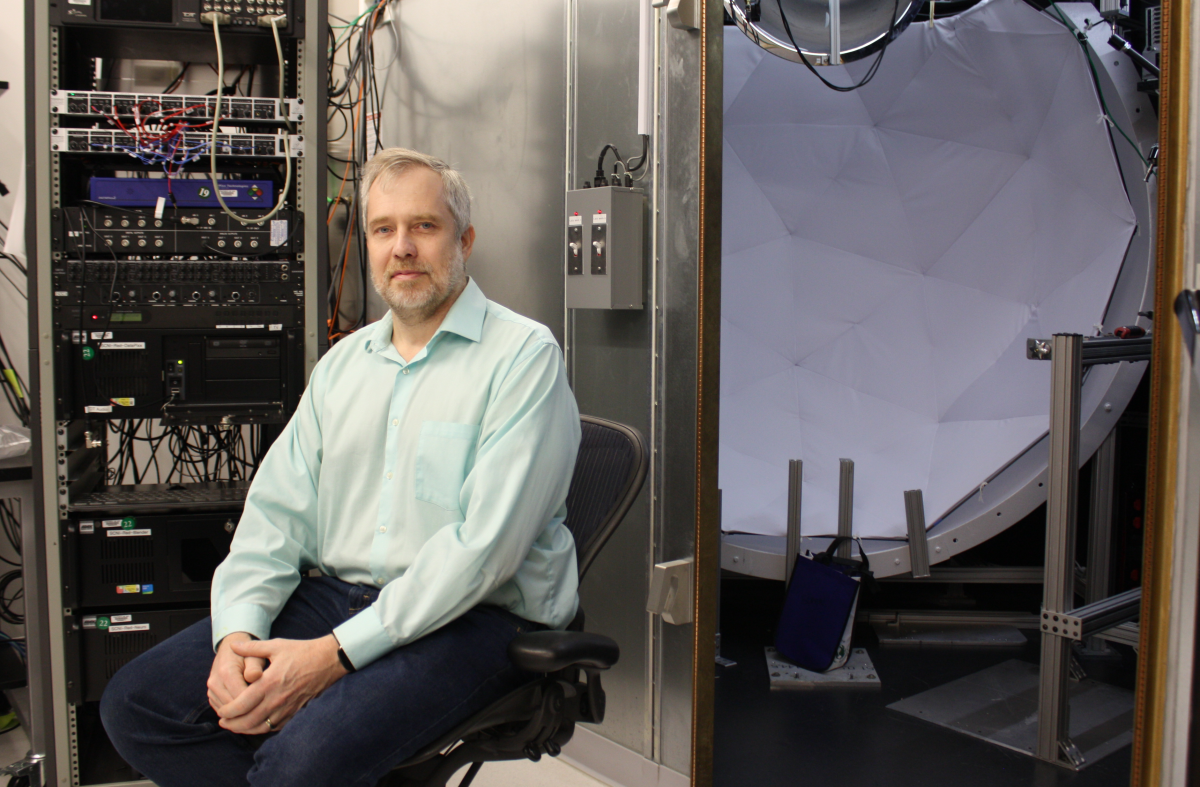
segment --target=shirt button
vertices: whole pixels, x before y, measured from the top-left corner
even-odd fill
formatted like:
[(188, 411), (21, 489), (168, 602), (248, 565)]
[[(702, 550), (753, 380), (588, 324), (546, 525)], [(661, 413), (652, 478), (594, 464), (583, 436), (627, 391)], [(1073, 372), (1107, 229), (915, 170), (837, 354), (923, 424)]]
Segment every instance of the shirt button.
[(404, 375), (408, 375), (409, 373), (409, 369), (405, 368), (402, 372)]
[(391, 480), (393, 476), (394, 475), (390, 472), (389, 471), (386, 475), (387, 480)]
[(393, 419), (392, 424), (393, 426), (397, 426), (399, 422), (398, 419)]
[(385, 579), (381, 577), (377, 578), (376, 579), (377, 584), (381, 585), (385, 584)]
[(382, 526), (378, 529), (380, 533), (386, 533), (387, 529), (386, 526)]

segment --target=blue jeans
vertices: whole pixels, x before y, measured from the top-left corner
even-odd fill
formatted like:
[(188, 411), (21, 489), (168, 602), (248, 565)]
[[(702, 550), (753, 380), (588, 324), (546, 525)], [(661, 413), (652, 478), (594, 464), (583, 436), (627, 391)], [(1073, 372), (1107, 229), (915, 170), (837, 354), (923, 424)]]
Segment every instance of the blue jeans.
[[(255, 785), (372, 786), (392, 768), (462, 721), (533, 678), (512, 666), (507, 656), (507, 644), (517, 633), (541, 627), (495, 607), (481, 606), (419, 640), (399, 648), (338, 681), (298, 712), (280, 732), (249, 737), (221, 729), (207, 699), (206, 683), (213, 661), (210, 618), (200, 622), (135, 658), (112, 678), (101, 700), (101, 717), (108, 735), (123, 759), (161, 787)], [(323, 636), (377, 599), (379, 590), (325, 577), (303, 579), (272, 626), (272, 638), (313, 639)]]

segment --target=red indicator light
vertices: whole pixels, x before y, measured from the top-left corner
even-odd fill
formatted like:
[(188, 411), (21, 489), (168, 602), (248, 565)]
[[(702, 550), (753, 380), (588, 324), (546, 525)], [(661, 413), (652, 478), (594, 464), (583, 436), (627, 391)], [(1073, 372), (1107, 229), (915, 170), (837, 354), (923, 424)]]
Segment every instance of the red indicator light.
[(93, 314), (91, 318), (95, 321), (100, 319), (100, 316), (97, 314)]

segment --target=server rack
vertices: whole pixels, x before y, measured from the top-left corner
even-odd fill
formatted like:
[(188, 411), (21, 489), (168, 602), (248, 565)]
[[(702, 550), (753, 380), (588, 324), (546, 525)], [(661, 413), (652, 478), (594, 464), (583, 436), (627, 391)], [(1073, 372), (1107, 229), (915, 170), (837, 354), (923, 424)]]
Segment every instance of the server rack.
[[(34, 785), (146, 784), (107, 747), (95, 703), (110, 673), (146, 647), (207, 614), (206, 585), (236, 526), (245, 483), (134, 487), (110, 477), (109, 420), (146, 417), (170, 425), (261, 429), (267, 441), (290, 416), (320, 353), (325, 332), (326, 236), (326, 0), (88, 0), (27, 0), (27, 219), (34, 452), (35, 513), (24, 534), (29, 662), (39, 667), (30, 677), (28, 772)], [(216, 96), (169, 95), (151, 85), (113, 86), (102, 78), (114, 61), (159, 60), (216, 63), (215, 14), (226, 64), (255, 65), (264, 79), (277, 74), (274, 96)], [(208, 195), (201, 179), (168, 180), (165, 198), (160, 173), (181, 167), (195, 173), (216, 171)], [(149, 201), (140, 207), (118, 192), (123, 183)], [(209, 198), (224, 197), (239, 221)]]

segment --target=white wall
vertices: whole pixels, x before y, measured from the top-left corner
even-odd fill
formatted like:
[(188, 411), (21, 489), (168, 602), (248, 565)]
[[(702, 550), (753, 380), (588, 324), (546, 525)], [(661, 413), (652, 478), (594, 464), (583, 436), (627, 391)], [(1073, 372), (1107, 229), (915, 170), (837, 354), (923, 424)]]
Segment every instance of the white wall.
[[(9, 90), (0, 93), (0, 162), (0, 180), (9, 188), (9, 195), (0, 198), (0, 218), (12, 228), (14, 221), (23, 222), (23, 216), (12, 217), (12, 212), (24, 162), (25, 103), (24, 0), (0, 0), (0, 17), (6, 21), (0, 28), (0, 80), (9, 82)], [(27, 313), (26, 302), (8, 281), (0, 276), (0, 333), (22, 376), (27, 380)], [(24, 277), (7, 260), (0, 260), (3, 271), (24, 291), (25, 285)], [(0, 424), (11, 425), (18, 423), (6, 400), (0, 396)]]

